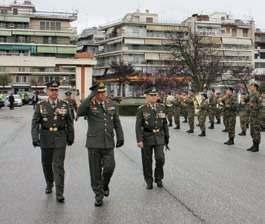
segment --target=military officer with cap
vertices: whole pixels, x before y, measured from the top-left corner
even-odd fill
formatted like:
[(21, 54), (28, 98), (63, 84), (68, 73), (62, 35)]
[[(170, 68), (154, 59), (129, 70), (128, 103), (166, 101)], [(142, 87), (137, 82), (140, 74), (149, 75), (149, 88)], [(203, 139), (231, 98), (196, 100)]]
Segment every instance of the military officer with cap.
[(164, 186), (162, 182), (164, 175), (163, 167), (165, 162), (164, 147), (166, 146), (168, 149), (169, 137), (169, 130), (168, 130), (166, 114), (165, 105), (157, 103), (158, 93), (156, 89), (152, 87), (145, 92), (146, 98), (146, 103), (138, 108), (136, 119), (136, 129), (137, 145), (141, 149), (143, 170), (144, 178), (148, 187), (145, 187), (149, 190), (153, 188), (153, 182), (152, 159), (153, 151), (155, 156), (156, 166), (154, 174), (155, 181), (160, 189)]
[(56, 197), (58, 202), (63, 203), (64, 199), (63, 192), (64, 194), (64, 162), (66, 149), (66, 145), (72, 145), (74, 141), (74, 131), (72, 118), (69, 106), (67, 102), (59, 99), (58, 96), (58, 92), (59, 82), (54, 81), (47, 83), (48, 99), (38, 103), (35, 110), (32, 121), (32, 127), (31, 131), (33, 144), (34, 147), (41, 147), (41, 157), (44, 175), (47, 185), (46, 189), (46, 193), (48, 194), (52, 193), (52, 189), (55, 180), (56, 192)]
[(65, 91), (65, 97), (66, 95), (65, 101), (67, 101), (69, 105), (71, 114), (72, 116), (73, 121), (75, 118), (75, 114), (77, 111), (77, 104), (76, 100), (72, 98), (72, 93), (71, 91), (67, 91), (66, 93)]
[(118, 111), (114, 102), (107, 98), (106, 91), (104, 83), (94, 85), (90, 89), (91, 93), (81, 104), (78, 109), (78, 116), (86, 116), (88, 126), (86, 146), (88, 150), (89, 166), (90, 169), (91, 183), (92, 188), (95, 194), (95, 206), (99, 207), (103, 205), (103, 198), (109, 196), (109, 184), (115, 168), (114, 151), (115, 144), (114, 141), (114, 130), (116, 134), (116, 149), (124, 145), (124, 137)]

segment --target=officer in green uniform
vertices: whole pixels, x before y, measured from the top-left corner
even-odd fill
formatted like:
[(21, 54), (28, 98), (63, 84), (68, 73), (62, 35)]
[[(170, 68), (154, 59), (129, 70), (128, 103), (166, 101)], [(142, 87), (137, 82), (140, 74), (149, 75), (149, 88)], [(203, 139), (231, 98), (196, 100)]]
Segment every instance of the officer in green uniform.
[(201, 130), (201, 134), (198, 135), (201, 137), (207, 136), (206, 135), (206, 130), (205, 125), (206, 119), (208, 112), (209, 105), (208, 100), (207, 94), (203, 93), (202, 95), (201, 93), (202, 99), (202, 100), (199, 106), (198, 121), (199, 119), (199, 126)]
[(245, 94), (247, 93), (242, 93), (240, 97), (239, 110), (240, 124), (242, 132), (237, 135), (241, 136), (246, 136), (246, 132), (249, 125), (249, 108), (248, 103), (249, 97)]
[(217, 101), (215, 93), (215, 89), (212, 89), (211, 94), (209, 98), (209, 117), (210, 125), (209, 129), (214, 129), (214, 123), (215, 117), (217, 106)]
[[(153, 87), (146, 90), (146, 103), (138, 108), (136, 119), (136, 125), (135, 127), (138, 147), (141, 149), (142, 161), (144, 178), (146, 182), (148, 190), (153, 189), (153, 180), (156, 182), (158, 187), (160, 188), (164, 187), (162, 181), (164, 177), (164, 173), (163, 168), (165, 162), (164, 147), (168, 149), (169, 137), (169, 133), (167, 124), (167, 120), (165, 110), (165, 105), (157, 103), (157, 99), (158, 93), (155, 87)], [(154, 153), (156, 163), (155, 167), (154, 178), (153, 178), (152, 161), (153, 155), (153, 151)]]
[(48, 99), (37, 104), (34, 115), (32, 121), (32, 127), (31, 131), (33, 144), (34, 147), (41, 147), (41, 156), (44, 175), (47, 185), (46, 189), (46, 193), (48, 194), (52, 193), (53, 184), (55, 180), (56, 192), (56, 197), (58, 202), (63, 203), (64, 199), (63, 192), (64, 194), (64, 162), (66, 149), (66, 145), (72, 145), (74, 141), (74, 131), (72, 117), (70, 113), (70, 109), (68, 103), (65, 101), (58, 99), (58, 91), (59, 83), (53, 81), (47, 84), (48, 92)]
[(235, 131), (236, 121), (237, 103), (236, 97), (233, 94), (233, 88), (229, 88), (226, 90), (226, 94), (224, 100), (223, 98), (224, 106), (224, 116), (227, 120), (227, 128), (229, 139), (228, 141), (223, 144), (230, 145), (234, 145)]
[(114, 151), (115, 144), (114, 141), (114, 130), (115, 130), (117, 142), (116, 147), (118, 148), (124, 145), (124, 137), (118, 111), (114, 102), (107, 98), (106, 91), (104, 83), (99, 83), (90, 88), (91, 92), (90, 96), (85, 99), (78, 108), (78, 116), (86, 116), (88, 127), (86, 145), (88, 151), (89, 165), (91, 180), (91, 185), (95, 195), (95, 206), (99, 207), (103, 205), (103, 196), (109, 196), (109, 184), (115, 168)]
[(70, 110), (72, 117), (73, 121), (75, 118), (75, 113), (77, 113), (77, 107), (78, 109), (77, 105), (76, 100), (72, 98), (72, 93), (71, 91), (67, 91), (66, 93), (65, 91), (65, 97), (66, 95), (65, 101), (67, 101), (70, 108)]
[(261, 133), (260, 135), (261, 130), (261, 126), (260, 117), (262, 109), (262, 100), (258, 91), (259, 87), (258, 84), (254, 83), (252, 83), (249, 87), (250, 97), (249, 95), (249, 100), (248, 104), (250, 109), (250, 133), (253, 140), (253, 145), (246, 151), (257, 152), (259, 151), (259, 146), (261, 139)]

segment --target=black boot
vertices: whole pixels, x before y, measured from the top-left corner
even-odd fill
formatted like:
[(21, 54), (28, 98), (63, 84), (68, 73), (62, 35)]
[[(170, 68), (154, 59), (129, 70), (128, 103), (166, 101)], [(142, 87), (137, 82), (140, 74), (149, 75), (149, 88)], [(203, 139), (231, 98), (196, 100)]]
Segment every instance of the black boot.
[(227, 132), (229, 131), (225, 129), (223, 130), (221, 131), (223, 132)]
[(168, 126), (171, 127), (172, 127), (172, 122), (170, 122)]
[(180, 126), (178, 125), (173, 129), (175, 129), (179, 130), (180, 128)]
[(194, 133), (194, 131), (192, 130), (189, 130), (185, 132), (189, 133)]
[(244, 131), (243, 131), (237, 135), (241, 136), (246, 136), (246, 132)]
[(254, 141), (251, 147), (246, 150), (248, 151), (252, 151), (254, 147)]
[(234, 139), (233, 138), (229, 138), (229, 140), (223, 144), (230, 145), (234, 145)]
[(221, 120), (219, 118), (216, 123), (217, 124), (221, 124)]
[(255, 141), (253, 149), (252, 148), (251, 152), (259, 152), (259, 143), (256, 143)]
[(47, 184), (45, 191), (46, 194), (51, 194), (52, 192), (53, 184)]
[(108, 197), (110, 193), (109, 187), (108, 186), (104, 186), (103, 189), (105, 198), (106, 197)]
[(202, 131), (201, 134), (197, 135), (200, 137), (205, 137), (206, 135), (205, 131)]
[(211, 123), (210, 127), (208, 128), (210, 129), (214, 129), (214, 123)]

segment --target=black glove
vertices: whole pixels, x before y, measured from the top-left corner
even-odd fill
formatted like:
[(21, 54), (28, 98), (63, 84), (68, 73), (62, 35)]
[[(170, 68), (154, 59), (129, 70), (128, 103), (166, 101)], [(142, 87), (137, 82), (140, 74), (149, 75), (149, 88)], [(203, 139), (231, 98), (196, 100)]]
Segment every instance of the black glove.
[(39, 147), (40, 145), (40, 141), (38, 139), (37, 141), (33, 141), (33, 143), (32, 143), (34, 147)]
[(69, 146), (71, 146), (73, 143), (73, 141), (68, 141), (67, 144)]
[(118, 140), (116, 144), (116, 148), (122, 147), (124, 144), (124, 140)]
[(165, 138), (165, 145), (168, 145), (169, 143), (169, 137), (167, 135)]

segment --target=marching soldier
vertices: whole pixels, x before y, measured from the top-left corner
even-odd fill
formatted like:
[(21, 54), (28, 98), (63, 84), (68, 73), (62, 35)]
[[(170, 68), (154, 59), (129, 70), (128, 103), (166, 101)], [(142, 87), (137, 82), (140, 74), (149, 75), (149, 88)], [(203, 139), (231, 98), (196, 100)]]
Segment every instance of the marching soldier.
[(166, 96), (166, 101), (165, 103), (166, 107), (166, 111), (167, 117), (169, 124), (170, 127), (172, 127), (172, 122), (174, 114), (174, 107), (173, 103), (175, 99), (174, 96), (172, 96), (171, 92), (169, 92), (167, 98)]
[(66, 97), (65, 100), (66, 101), (67, 101), (70, 108), (70, 110), (72, 117), (73, 121), (75, 118), (75, 113), (77, 113), (77, 104), (76, 100), (72, 98), (72, 92), (70, 91), (69, 91), (65, 92)]
[(176, 127), (173, 129), (180, 129), (180, 124), (181, 108), (181, 99), (179, 93), (177, 93), (175, 97), (175, 101), (173, 102), (174, 110), (174, 119)]
[(233, 94), (233, 88), (228, 88), (226, 91), (226, 92), (225, 96), (223, 100), (224, 108), (224, 116), (227, 120), (226, 121), (227, 127), (226, 127), (228, 132), (229, 140), (223, 144), (230, 145), (234, 145), (235, 131), (236, 119), (237, 103), (236, 99)]
[(199, 115), (198, 113), (199, 126), (201, 130), (201, 134), (198, 135), (201, 137), (207, 136), (206, 135), (206, 131), (205, 124), (208, 112), (209, 105), (208, 102), (207, 94), (203, 93), (202, 95), (201, 93), (202, 99), (202, 100), (199, 106)]
[(183, 92), (180, 98), (181, 100), (181, 114), (183, 114), (184, 119), (183, 123), (187, 123), (188, 121), (188, 116), (187, 107), (185, 103), (184, 102), (187, 96), (185, 92)]
[(48, 99), (37, 104), (34, 115), (32, 121), (32, 127), (31, 131), (33, 144), (34, 147), (41, 147), (41, 157), (44, 175), (47, 185), (46, 189), (46, 193), (48, 194), (52, 193), (53, 184), (55, 180), (56, 192), (56, 197), (58, 202), (63, 203), (64, 199), (63, 192), (64, 194), (64, 162), (66, 149), (66, 145), (72, 145), (74, 141), (74, 131), (72, 117), (70, 113), (70, 109), (68, 103), (65, 101), (58, 99), (58, 90), (59, 84), (53, 80), (52, 82), (47, 84), (48, 92)]
[(262, 101), (260, 96), (258, 92), (259, 87), (258, 84), (254, 83), (252, 83), (249, 87), (250, 97), (249, 95), (249, 100), (248, 104), (250, 108), (250, 133), (253, 140), (253, 145), (246, 151), (257, 152), (259, 151), (259, 146), (261, 139), (261, 135), (260, 133), (261, 129), (260, 118), (262, 107)]
[[(229, 113), (226, 113), (225, 110), (225, 99), (227, 98), (226, 93), (220, 98), (220, 101), (219, 105), (221, 105), (222, 112), (223, 118), (224, 130), (221, 131), (223, 132), (228, 132), (228, 119)], [(227, 90), (226, 88), (225, 93)]]
[(242, 132), (237, 135), (242, 136), (246, 136), (246, 132), (249, 125), (249, 108), (248, 104), (249, 98), (245, 93), (242, 93), (240, 98), (239, 109), (240, 124)]
[(144, 176), (147, 186), (147, 190), (153, 189), (153, 180), (152, 161), (153, 151), (155, 156), (156, 166), (154, 174), (154, 178), (156, 183), (159, 188), (164, 187), (162, 182), (164, 175), (163, 167), (165, 162), (164, 147), (166, 146), (168, 150), (169, 134), (165, 110), (165, 105), (156, 103), (157, 99), (158, 92), (155, 88), (151, 88), (145, 92), (146, 96), (146, 104), (139, 107), (137, 112), (136, 119), (136, 130), (137, 144), (139, 148), (141, 148), (143, 171)]
[(186, 106), (188, 114), (188, 119), (189, 127), (190, 129), (186, 132), (189, 133), (194, 133), (194, 122), (195, 112), (194, 97), (194, 93), (191, 91), (189, 91), (188, 96), (185, 98), (184, 103)]
[(95, 195), (95, 206), (98, 207), (103, 205), (103, 196), (108, 197), (110, 192), (109, 188), (109, 184), (115, 168), (114, 151), (115, 144), (114, 141), (114, 132), (115, 130), (117, 140), (116, 145), (116, 149), (124, 145), (124, 136), (116, 104), (107, 97), (104, 83), (94, 85), (90, 89), (92, 92), (90, 96), (85, 99), (78, 108), (78, 116), (86, 116), (88, 126), (86, 146), (88, 150), (89, 165), (91, 180), (91, 185)]
[(210, 125), (209, 129), (214, 129), (214, 124), (215, 116), (217, 108), (217, 101), (215, 93), (215, 89), (212, 89), (211, 94), (209, 98), (209, 117)]
[(216, 124), (221, 124), (221, 120), (222, 108), (220, 101), (221, 96), (220, 92), (217, 92), (216, 95), (216, 103), (217, 101), (215, 116), (217, 121)]

